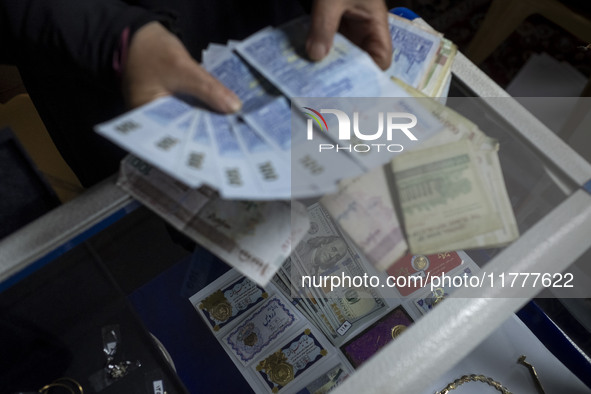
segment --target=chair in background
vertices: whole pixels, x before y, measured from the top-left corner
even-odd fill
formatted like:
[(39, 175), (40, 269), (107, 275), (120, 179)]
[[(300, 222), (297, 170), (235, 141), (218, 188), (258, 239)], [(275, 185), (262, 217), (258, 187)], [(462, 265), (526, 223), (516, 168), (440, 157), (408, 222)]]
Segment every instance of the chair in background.
[(73, 199), (83, 192), (83, 188), (75, 175), (63, 159), (51, 139), (30, 98), (27, 94), (18, 94), (4, 104), (0, 104), (0, 129), (7, 126), (11, 129), (40, 173), (44, 176), (57, 195), (60, 201), (64, 203)]
[[(491, 5), (479, 29), (464, 54), (477, 65), (484, 60), (530, 15), (539, 14), (585, 42), (591, 44), (591, 19), (577, 11), (556, 0), (493, 0)], [(591, 82), (590, 80), (582, 91), (581, 96), (591, 96)]]

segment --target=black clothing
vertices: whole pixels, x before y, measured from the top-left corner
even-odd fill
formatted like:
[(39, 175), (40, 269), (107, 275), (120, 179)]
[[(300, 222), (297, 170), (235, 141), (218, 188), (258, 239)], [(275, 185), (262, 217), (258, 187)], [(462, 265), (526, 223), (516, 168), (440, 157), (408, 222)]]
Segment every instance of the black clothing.
[(199, 60), (203, 49), (211, 42), (224, 43), (229, 39), (241, 39), (268, 25), (278, 25), (300, 15), (305, 11), (297, 0), (267, 0), (252, 2), (240, 0), (214, 0), (210, 1), (186, 0), (145, 0), (124, 2), (117, 0), (0, 0), (0, 62), (17, 64), (27, 89), (39, 113), (62, 155), (77, 175), (84, 186), (89, 186), (116, 172), (121, 159), (126, 153), (93, 131), (94, 125), (125, 112), (117, 74), (113, 67), (113, 57), (119, 45), (123, 30), (128, 27), (132, 34), (140, 27), (151, 21), (158, 20), (179, 36), (193, 57)]

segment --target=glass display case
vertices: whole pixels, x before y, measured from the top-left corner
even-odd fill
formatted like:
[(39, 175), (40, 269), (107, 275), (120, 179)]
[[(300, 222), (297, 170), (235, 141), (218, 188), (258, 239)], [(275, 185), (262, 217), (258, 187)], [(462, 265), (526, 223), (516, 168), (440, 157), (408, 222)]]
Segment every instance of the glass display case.
[[(2, 341), (5, 348), (0, 392), (33, 392), (56, 379), (66, 377), (78, 381), (87, 393), (158, 393), (209, 392), (249, 392), (249, 386), (196, 313), (188, 298), (227, 270), (227, 266), (168, 226), (163, 220), (122, 192), (111, 178), (72, 201), (56, 209), (0, 242), (0, 291)], [(591, 198), (585, 184), (591, 179), (591, 166), (466, 59), (458, 53), (447, 105), (473, 121), (488, 135), (500, 141), (499, 155), (506, 185), (522, 236), (507, 248), (466, 251), (485, 273), (496, 278), (512, 273), (573, 272), (576, 289), (589, 288), (591, 274), (587, 257), (591, 248)], [(457, 378), (481, 356), (496, 364), (511, 360), (496, 370), (498, 380), (523, 392), (536, 392), (534, 384), (523, 386), (518, 380), (530, 375), (526, 367), (516, 374), (514, 367), (520, 350), (528, 349), (528, 357), (551, 393), (559, 386), (566, 392), (591, 392), (580, 380), (586, 375), (589, 386), (589, 361), (583, 352), (562, 344), (561, 361), (542, 362), (554, 356), (540, 345), (553, 346), (539, 330), (537, 339), (522, 321), (541, 329), (545, 314), (527, 302), (538, 295), (574, 299), (564, 303), (574, 319), (589, 329), (585, 307), (577, 299), (586, 299), (589, 295), (562, 292), (539, 283), (535, 286), (489, 286), (461, 288), (360, 368), (337, 389), (339, 393), (378, 392), (430, 393)], [(122, 377), (109, 375), (108, 368), (120, 370)], [(116, 351), (110, 355), (109, 345), (115, 343)], [(514, 316), (520, 310), (521, 321)]]

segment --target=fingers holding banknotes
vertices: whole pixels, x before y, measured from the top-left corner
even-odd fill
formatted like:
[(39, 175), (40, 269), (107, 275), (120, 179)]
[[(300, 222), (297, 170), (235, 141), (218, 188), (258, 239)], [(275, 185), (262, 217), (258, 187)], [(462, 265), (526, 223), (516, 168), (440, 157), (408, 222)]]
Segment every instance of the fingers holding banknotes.
[(311, 25), (306, 45), (306, 50), (310, 58), (315, 61), (322, 60), (330, 50), (335, 33), (339, 30), (354, 43), (366, 51), (382, 69), (386, 69), (390, 65), (392, 53), (391, 39), (389, 33), (386, 6), (384, 0), (339, 0), (335, 1), (321, 0), (315, 0), (313, 5)]
[(127, 104), (131, 107), (138, 107), (160, 97), (176, 93), (188, 94), (196, 97), (215, 110), (226, 113), (235, 112), (241, 108), (241, 101), (233, 92), (212, 76), (192, 58), (184, 46), (178, 38), (157, 22), (152, 22), (139, 29), (134, 35), (130, 44), (127, 60), (123, 76), (123, 89)]
[[(158, 22), (152, 22), (139, 29), (132, 38), (123, 75), (123, 91), (128, 105), (133, 108), (143, 105), (159, 97), (179, 93), (192, 95), (213, 109), (224, 113), (237, 112), (241, 107), (241, 101), (234, 93), (206, 71), (203, 67), (194, 60), (179, 39)], [(335, 34), (338, 29), (353, 42), (369, 53), (376, 63), (385, 70), (390, 64), (392, 50), (388, 27), (387, 10), (383, 0), (338, 0), (334, 1), (316, 0), (313, 7), (311, 25), (306, 45), (307, 52), (311, 59), (316, 61), (324, 58), (330, 49)]]

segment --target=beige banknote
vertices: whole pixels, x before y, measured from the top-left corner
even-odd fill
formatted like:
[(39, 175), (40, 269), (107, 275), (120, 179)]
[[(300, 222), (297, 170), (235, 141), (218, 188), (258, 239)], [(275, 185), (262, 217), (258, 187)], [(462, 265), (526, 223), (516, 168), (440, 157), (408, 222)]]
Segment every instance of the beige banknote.
[(519, 236), (518, 226), (505, 185), (498, 156), (499, 143), (493, 139), (487, 138), (480, 146), (476, 152), (478, 171), (485, 187), (488, 195), (493, 205), (493, 210), (502, 223), (501, 227), (493, 231), (476, 234), (472, 237), (449, 246), (451, 250), (484, 247), (496, 247), (505, 245), (514, 240)]
[(451, 67), (457, 51), (457, 47), (453, 42), (448, 39), (443, 38), (442, 43), (432, 65), (422, 86), (418, 87), (422, 92), (431, 97), (438, 97), (442, 94), (442, 90), (445, 82), (451, 72)]
[(478, 166), (478, 155), (474, 150), (474, 146), (469, 140), (463, 139), (458, 141), (435, 147), (409, 152), (396, 158), (391, 162), (398, 196), (410, 250), (414, 254), (430, 254), (450, 249), (452, 244), (454, 249), (458, 244), (472, 240), (473, 236), (494, 232), (503, 228), (503, 222), (498, 214)]
[(320, 201), (336, 222), (347, 234), (353, 241), (372, 265), (381, 270), (385, 270), (393, 263), (406, 254), (408, 247), (396, 213), (391, 186), (387, 181), (383, 167), (378, 167), (362, 176), (341, 182), (338, 193), (324, 196)]
[(261, 285), (266, 285), (286, 258), (291, 254), (292, 246), (297, 244), (307, 232), (309, 225), (305, 207), (297, 202), (276, 201), (272, 202), (260, 202), (229, 200), (223, 200), (214, 192), (207, 188), (191, 189), (167, 176), (157, 169), (129, 155), (122, 163), (118, 184), (135, 198), (151, 209), (176, 228), (251, 279)]

